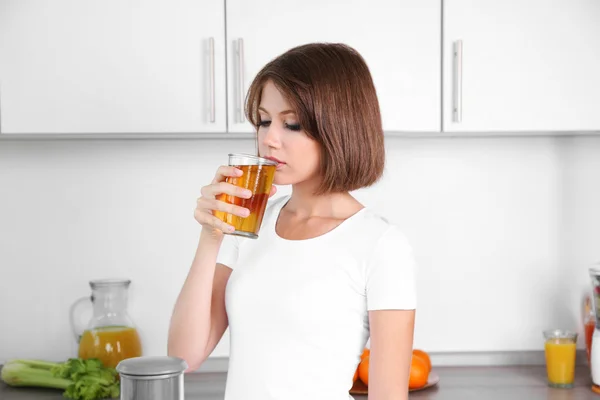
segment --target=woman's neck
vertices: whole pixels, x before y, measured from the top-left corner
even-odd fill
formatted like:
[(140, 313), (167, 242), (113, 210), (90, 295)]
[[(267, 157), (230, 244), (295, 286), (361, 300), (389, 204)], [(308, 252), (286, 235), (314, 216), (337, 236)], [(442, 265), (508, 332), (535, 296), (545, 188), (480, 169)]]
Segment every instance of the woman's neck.
[(312, 217), (344, 219), (358, 211), (363, 207), (358, 201), (347, 192), (330, 193), (319, 195), (314, 194), (315, 188), (298, 185), (292, 185), (292, 191), (291, 198), (284, 207), (285, 211), (294, 214), (299, 218), (303, 219)]

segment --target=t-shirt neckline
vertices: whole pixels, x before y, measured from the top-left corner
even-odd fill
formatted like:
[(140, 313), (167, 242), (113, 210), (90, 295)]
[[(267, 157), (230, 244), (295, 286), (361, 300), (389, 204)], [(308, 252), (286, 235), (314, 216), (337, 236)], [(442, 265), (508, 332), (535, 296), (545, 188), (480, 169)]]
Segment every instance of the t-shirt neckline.
[(305, 239), (287, 239), (282, 237), (277, 233), (276, 228), (277, 223), (281, 211), (289, 201), (291, 197), (289, 195), (281, 201), (281, 203), (276, 210), (274, 210), (271, 222), (272, 230), (275, 238), (280, 241), (288, 243), (304, 243), (316, 241), (325, 239), (334, 235), (339, 232), (344, 230), (344, 227), (348, 225), (351, 221), (357, 218), (365, 212), (366, 212), (367, 207), (362, 208), (347, 218), (338, 225), (332, 229), (320, 235), (313, 237)]

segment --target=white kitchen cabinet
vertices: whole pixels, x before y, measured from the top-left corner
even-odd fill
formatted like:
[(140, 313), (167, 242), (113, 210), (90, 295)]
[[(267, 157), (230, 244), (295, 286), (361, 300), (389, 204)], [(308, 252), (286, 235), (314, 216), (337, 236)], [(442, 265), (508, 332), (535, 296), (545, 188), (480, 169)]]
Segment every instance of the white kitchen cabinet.
[(435, 0), (352, 0), (348, 1), (334, 0), (226, 0), (228, 54), (228, 108), (229, 132), (252, 132), (253, 128), (241, 115), (244, 97), (251, 82), (261, 68), (269, 61), (292, 47), (311, 42), (342, 42), (358, 50), (365, 59), (372, 73), (379, 98), (384, 129), (388, 131), (441, 131), (441, 81), (440, 77), (441, 37), (441, 0)]
[[(600, 0), (531, 0), (527, 1), (509, 0), (444, 0), (444, 26), (443, 61), (444, 91), (443, 130), (449, 132), (459, 132), (600, 131)], [(462, 58), (459, 44), (455, 55), (456, 42), (462, 43)]]
[(138, 0), (132, 1), (110, 0), (1, 0), (0, 8), (0, 132), (16, 134), (69, 134), (215, 132), (226, 132), (225, 31), (224, 0)]

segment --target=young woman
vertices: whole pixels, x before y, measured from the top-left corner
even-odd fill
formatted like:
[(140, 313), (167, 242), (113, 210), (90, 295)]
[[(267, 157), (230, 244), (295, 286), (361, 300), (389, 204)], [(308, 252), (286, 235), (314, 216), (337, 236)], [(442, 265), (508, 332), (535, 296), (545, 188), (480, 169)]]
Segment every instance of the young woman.
[(220, 166), (212, 183), (202, 188), (194, 217), (202, 226), (197, 252), (174, 309), (169, 332), (168, 354), (186, 359), (190, 371), (198, 368), (214, 349), (226, 329), (230, 327), (230, 355), (225, 400), (290, 400), (299, 399), (348, 400), (354, 373), (365, 345), (370, 337), (369, 400), (407, 400), (416, 304), (415, 264), (410, 245), (399, 228), (356, 200), (349, 192), (374, 184), (384, 172), (384, 139), (377, 96), (369, 70), (362, 57), (350, 47), (339, 44), (310, 44), (291, 49), (266, 65), (257, 75), (249, 90), (246, 111), (248, 119), (256, 126), (259, 155), (278, 162), (274, 185), (291, 185), (293, 194), (269, 201), (257, 240), (222, 234), (233, 230), (213, 215), (215, 209), (246, 217), (249, 210), (216, 200), (215, 196), (223, 193), (246, 198), (250, 193), (224, 182), (227, 176), (241, 176), (241, 171), (229, 166)]

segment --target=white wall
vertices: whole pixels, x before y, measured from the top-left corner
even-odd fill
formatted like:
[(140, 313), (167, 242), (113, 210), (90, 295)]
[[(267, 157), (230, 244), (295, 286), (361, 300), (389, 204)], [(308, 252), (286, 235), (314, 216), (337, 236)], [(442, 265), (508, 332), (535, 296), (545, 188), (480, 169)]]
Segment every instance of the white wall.
[[(574, 139), (540, 137), (534, 138), (388, 139), (388, 163), (385, 177), (378, 186), (357, 192), (358, 198), (402, 226), (414, 245), (420, 265), (416, 346), (433, 351), (541, 350), (541, 330), (547, 327), (579, 328), (579, 296), (587, 283), (583, 265), (600, 258), (599, 164), (600, 138)], [(16, 357), (33, 357), (59, 360), (75, 354), (76, 345), (69, 331), (68, 308), (75, 299), (89, 294), (88, 279), (108, 277), (131, 278), (130, 312), (141, 331), (147, 355), (165, 354), (170, 312), (194, 254), (199, 228), (192, 215), (200, 187), (210, 180), (217, 165), (226, 162), (227, 151), (253, 151), (253, 141), (127, 140), (123, 141), (0, 141), (0, 361)], [(226, 337), (212, 355), (228, 355)], [(571, 245), (562, 251), (566, 239)]]
[(562, 216), (559, 233), (562, 251), (560, 262), (560, 291), (556, 298), (557, 311), (572, 324), (577, 323), (581, 320), (581, 303), (583, 295), (591, 291), (591, 282), (587, 271), (592, 264), (600, 262), (600, 137), (582, 137), (580, 138), (561, 138), (561, 158), (563, 163), (562, 174)]

